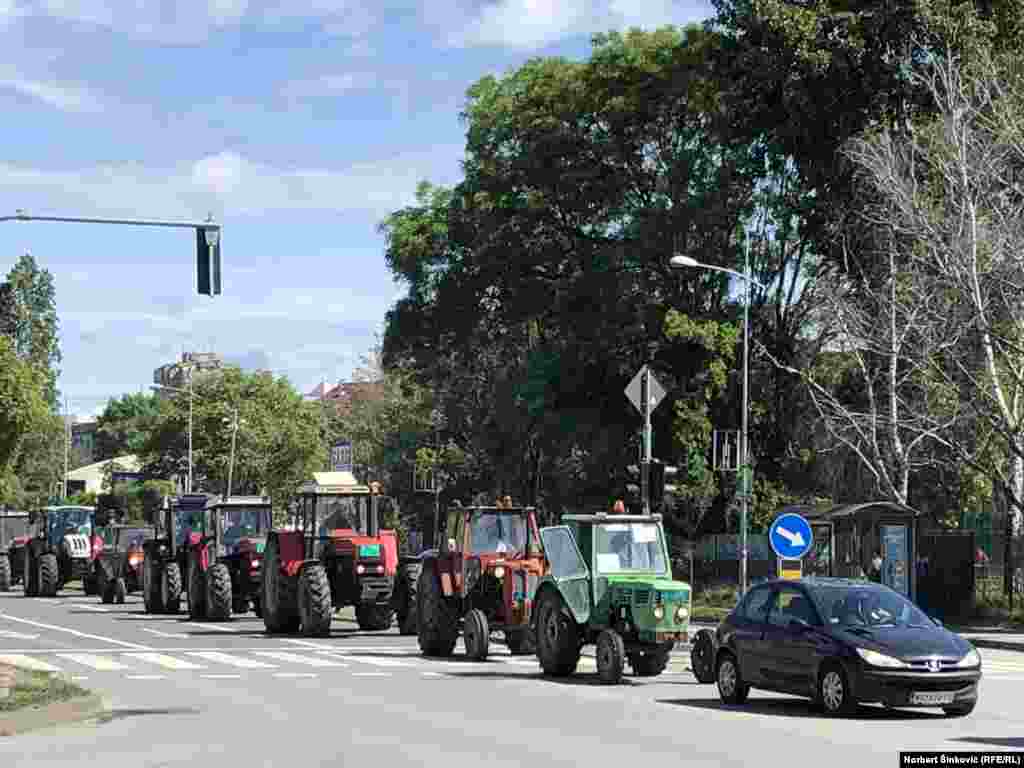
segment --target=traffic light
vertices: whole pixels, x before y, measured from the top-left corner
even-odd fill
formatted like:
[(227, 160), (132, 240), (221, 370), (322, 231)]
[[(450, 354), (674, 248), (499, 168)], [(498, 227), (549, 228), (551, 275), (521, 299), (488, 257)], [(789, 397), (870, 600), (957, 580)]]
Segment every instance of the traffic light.
[[(666, 491), (674, 491), (676, 486), (665, 481), (675, 478), (679, 472), (679, 467), (665, 464), (656, 459), (652, 459), (649, 466), (649, 497), (652, 510), (661, 506)], [(640, 465), (628, 465), (627, 470), (634, 482), (627, 482), (626, 487), (627, 498), (632, 502), (638, 505), (642, 505)]]
[(221, 294), (221, 265), (220, 242), (220, 227), (214, 226), (207, 227), (196, 227), (197, 247), (197, 270), (198, 294), (212, 296)]

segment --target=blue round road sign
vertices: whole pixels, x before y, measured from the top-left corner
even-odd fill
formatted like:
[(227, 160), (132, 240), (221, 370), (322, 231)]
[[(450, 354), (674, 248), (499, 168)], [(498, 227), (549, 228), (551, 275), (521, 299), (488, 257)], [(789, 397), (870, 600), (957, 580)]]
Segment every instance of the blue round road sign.
[(807, 520), (799, 514), (787, 513), (776, 518), (772, 523), (770, 530), (770, 543), (775, 553), (782, 559), (800, 559), (810, 550), (813, 540), (812, 529)]

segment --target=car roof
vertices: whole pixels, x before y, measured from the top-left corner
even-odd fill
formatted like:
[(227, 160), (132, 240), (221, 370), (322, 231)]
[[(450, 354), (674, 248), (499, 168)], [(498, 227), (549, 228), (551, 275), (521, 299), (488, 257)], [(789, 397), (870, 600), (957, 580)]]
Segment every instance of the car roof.
[(751, 588), (764, 585), (774, 586), (799, 584), (809, 588), (822, 587), (840, 587), (881, 590), (886, 589), (885, 585), (866, 580), (835, 577), (808, 576), (795, 580), (791, 579), (773, 578), (752, 586)]

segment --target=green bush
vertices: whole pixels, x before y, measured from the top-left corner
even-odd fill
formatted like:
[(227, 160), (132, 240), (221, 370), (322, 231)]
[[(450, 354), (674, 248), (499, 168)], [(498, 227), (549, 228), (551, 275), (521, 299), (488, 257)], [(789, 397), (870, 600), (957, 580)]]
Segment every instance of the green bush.
[(715, 587), (709, 588), (696, 594), (693, 603), (715, 608), (732, 608), (737, 604), (738, 591), (736, 586), (732, 585), (723, 585)]

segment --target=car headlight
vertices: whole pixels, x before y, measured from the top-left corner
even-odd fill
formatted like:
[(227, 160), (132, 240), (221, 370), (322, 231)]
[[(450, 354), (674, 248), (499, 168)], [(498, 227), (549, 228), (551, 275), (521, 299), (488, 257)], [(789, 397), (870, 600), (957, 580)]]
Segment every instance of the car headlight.
[(905, 668), (909, 666), (906, 663), (898, 659), (874, 651), (861, 648), (856, 649), (859, 656), (868, 664), (875, 667), (894, 668)]
[(665, 613), (664, 606), (659, 604), (653, 608), (653, 614), (655, 619), (661, 621), (664, 617)]
[(505, 568), (502, 566), (498, 566), (493, 570), (493, 574), (496, 579), (503, 579), (505, 572)]
[(686, 620), (689, 614), (688, 608), (685, 606), (680, 606), (677, 610), (675, 616), (676, 621), (682, 622), (682, 621)]
[(957, 667), (964, 668), (970, 668), (980, 666), (981, 662), (981, 657), (977, 650), (972, 648), (956, 665)]

